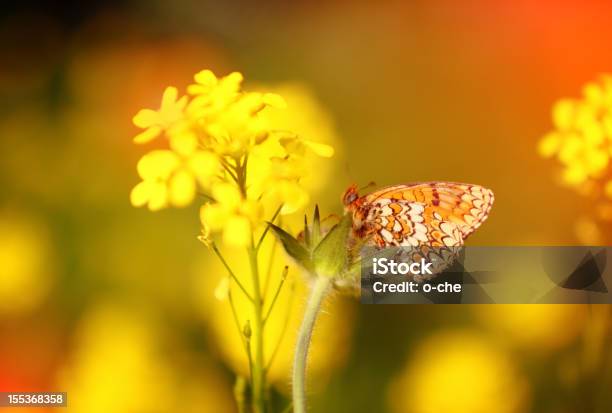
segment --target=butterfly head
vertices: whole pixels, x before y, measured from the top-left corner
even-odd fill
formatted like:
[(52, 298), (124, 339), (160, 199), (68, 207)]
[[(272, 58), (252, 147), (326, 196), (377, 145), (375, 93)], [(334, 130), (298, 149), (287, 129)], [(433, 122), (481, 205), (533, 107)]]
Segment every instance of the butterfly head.
[(346, 209), (349, 210), (355, 207), (359, 198), (357, 186), (353, 184), (346, 190), (343, 196), (343, 203)]

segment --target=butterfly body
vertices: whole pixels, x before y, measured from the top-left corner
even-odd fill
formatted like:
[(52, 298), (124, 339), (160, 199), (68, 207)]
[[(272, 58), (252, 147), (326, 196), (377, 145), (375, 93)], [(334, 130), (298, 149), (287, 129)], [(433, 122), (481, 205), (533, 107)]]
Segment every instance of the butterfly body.
[(494, 200), (493, 191), (478, 185), (437, 181), (433, 182), (399, 185), (384, 188), (362, 197), (358, 195), (356, 186), (349, 187), (343, 197), (346, 211), (352, 214), (353, 222), (353, 234), (356, 239), (367, 240), (367, 244), (383, 247), (461, 247), (466, 238), (480, 226), (487, 218)]

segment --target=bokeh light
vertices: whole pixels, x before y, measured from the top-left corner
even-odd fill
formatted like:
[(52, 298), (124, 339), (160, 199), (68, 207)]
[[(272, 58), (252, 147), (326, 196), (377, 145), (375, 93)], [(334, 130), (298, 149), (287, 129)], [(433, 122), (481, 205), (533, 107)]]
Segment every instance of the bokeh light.
[(494, 411), (504, 413), (515, 413), (525, 411), (529, 388), (526, 381), (511, 359), (493, 343), (473, 332), (465, 331), (446, 331), (425, 339), (410, 357), (410, 363), (405, 370), (396, 380), (390, 389), (388, 397), (395, 412), (436, 413), (441, 412), (474, 413)]

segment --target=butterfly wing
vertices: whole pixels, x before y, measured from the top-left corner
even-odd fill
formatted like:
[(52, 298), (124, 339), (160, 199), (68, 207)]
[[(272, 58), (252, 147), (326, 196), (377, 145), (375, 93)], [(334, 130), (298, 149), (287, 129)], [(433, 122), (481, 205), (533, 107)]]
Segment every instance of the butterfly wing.
[(457, 257), (466, 237), (476, 230), (488, 216), (494, 199), (492, 191), (478, 185), (444, 182), (429, 182), (388, 187), (363, 197), (350, 204), (349, 208), (353, 213), (353, 224), (354, 234), (368, 244), (382, 248), (387, 247), (405, 247), (398, 254), (416, 260), (422, 257), (427, 258), (434, 266), (435, 274), (450, 266)]
[(463, 237), (459, 228), (456, 224), (444, 219), (425, 203), (380, 197), (368, 204), (367, 215), (364, 220), (368, 233), (372, 235), (372, 242), (379, 247), (397, 246), (406, 247), (419, 247), (425, 245), (433, 247), (448, 247), (461, 246), (463, 242)]
[[(365, 196), (363, 201), (364, 205), (373, 205), (394, 203), (401, 206), (405, 205), (418, 204), (422, 205), (423, 210), (421, 214), (425, 224), (434, 227), (440, 227), (444, 222), (454, 224), (459, 230), (463, 240), (473, 232), (487, 219), (494, 200), (493, 191), (478, 185), (447, 182), (428, 182), (424, 183), (391, 186)], [(394, 207), (399, 213), (410, 213), (416, 209), (408, 208), (400, 210)], [(444, 233), (452, 232), (450, 227)], [(446, 223), (443, 227), (449, 226)]]
[[(417, 202), (380, 197), (368, 204), (367, 213), (364, 222), (366, 229), (365, 233), (369, 234), (366, 244), (373, 245), (380, 248), (391, 247), (403, 247), (394, 253), (401, 262), (415, 262), (422, 258), (427, 259), (432, 265), (433, 275), (441, 272), (453, 263), (463, 244), (463, 236), (457, 224), (444, 220), (427, 205), (421, 202)], [(421, 281), (430, 277), (424, 275), (420, 276), (414, 275), (413, 280)]]

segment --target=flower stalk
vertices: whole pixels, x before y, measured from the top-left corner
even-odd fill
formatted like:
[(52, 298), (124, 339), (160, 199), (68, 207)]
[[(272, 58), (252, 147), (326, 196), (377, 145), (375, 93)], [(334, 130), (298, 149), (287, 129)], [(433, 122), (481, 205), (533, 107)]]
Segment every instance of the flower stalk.
[(312, 228), (309, 228), (306, 218), (301, 238), (295, 238), (280, 228), (270, 223), (269, 227), (282, 244), (287, 254), (295, 260), (311, 277), (310, 294), (306, 305), (297, 339), (293, 362), (292, 381), (293, 409), (294, 413), (305, 413), (307, 408), (306, 387), (306, 375), (309, 350), (316, 321), (323, 302), (335, 283), (352, 276), (355, 263), (350, 260), (351, 252), (348, 241), (352, 223), (351, 216), (347, 214), (334, 226), (327, 232), (321, 227), (318, 206), (315, 210)]
[(321, 306), (331, 287), (332, 283), (332, 279), (327, 277), (316, 277), (312, 286), (303, 317), (302, 323), (299, 330), (294, 357), (292, 379), (293, 408), (294, 413), (305, 413), (307, 408), (306, 387), (306, 371), (308, 354), (314, 328)]
[(265, 398), (266, 380), (264, 366), (264, 358), (263, 309), (263, 301), (261, 293), (259, 271), (257, 257), (257, 251), (253, 243), (248, 252), (252, 276), (253, 292), (253, 305), (255, 318), (254, 323), (253, 337), (255, 344), (255, 356), (252, 368), (252, 382), (253, 405), (255, 413), (264, 413), (265, 409)]

